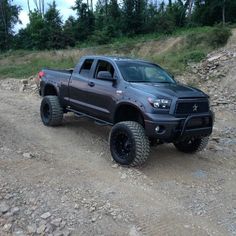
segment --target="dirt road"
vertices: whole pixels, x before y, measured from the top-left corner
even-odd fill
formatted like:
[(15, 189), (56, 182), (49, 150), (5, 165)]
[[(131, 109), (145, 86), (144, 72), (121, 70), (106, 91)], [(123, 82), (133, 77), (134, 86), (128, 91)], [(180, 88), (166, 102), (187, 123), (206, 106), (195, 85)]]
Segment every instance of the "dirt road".
[[(0, 86), (0, 235), (125, 235), (236, 235), (236, 191), (235, 170), (236, 164), (235, 143), (230, 142), (231, 137), (227, 138), (228, 133), (218, 127), (221, 137), (213, 136), (215, 140), (211, 141), (206, 152), (190, 156), (177, 152), (172, 145), (164, 145), (153, 148), (149, 160), (142, 168), (123, 168), (112, 162), (107, 141), (109, 132), (109, 128), (100, 127), (86, 120), (79, 120), (70, 114), (66, 115), (63, 126), (55, 128), (48, 128), (42, 125), (39, 114), (40, 99), (37, 95), (8, 90)], [(230, 127), (231, 134), (235, 134), (236, 127)], [(235, 124), (234, 120), (233, 115), (228, 121)]]

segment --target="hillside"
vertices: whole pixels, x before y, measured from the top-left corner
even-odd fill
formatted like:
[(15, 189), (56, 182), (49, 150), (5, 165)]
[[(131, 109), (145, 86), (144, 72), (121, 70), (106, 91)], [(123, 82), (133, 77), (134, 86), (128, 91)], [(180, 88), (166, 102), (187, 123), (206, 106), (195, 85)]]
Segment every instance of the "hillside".
[(213, 142), (213, 146), (217, 149), (219, 148), (219, 142), (223, 147), (226, 143), (232, 145), (229, 147), (225, 146), (223, 150), (226, 150), (226, 152), (232, 152), (233, 149), (236, 142), (235, 136), (236, 124), (236, 120), (235, 116), (236, 110), (236, 40), (236, 29), (232, 29), (232, 35), (228, 42), (224, 47), (214, 51), (210, 53), (199, 63), (190, 63), (185, 73), (181, 76), (176, 78), (184, 83), (185, 83), (199, 87), (201, 89), (210, 95), (212, 107), (215, 112), (216, 117), (215, 134), (215, 142)]
[(225, 42), (229, 36), (229, 30), (225, 29), (210, 27), (203, 27), (197, 28), (179, 30), (168, 36), (163, 34), (157, 35), (155, 34), (140, 36), (132, 38), (124, 38), (118, 39), (111, 44), (94, 47), (68, 49), (66, 50), (38, 51), (27, 51), (21, 50), (8, 52), (0, 55), (0, 72), (1, 78), (28, 78), (28, 77), (36, 74), (42, 67), (61, 68), (72, 68), (78, 61), (81, 56), (89, 54), (123, 55), (133, 57), (147, 59), (156, 62), (176, 75), (185, 72), (188, 62), (198, 62), (206, 56), (211, 51), (216, 47), (220, 46), (222, 42), (216, 42), (214, 45), (214, 40), (224, 38), (226, 38)]

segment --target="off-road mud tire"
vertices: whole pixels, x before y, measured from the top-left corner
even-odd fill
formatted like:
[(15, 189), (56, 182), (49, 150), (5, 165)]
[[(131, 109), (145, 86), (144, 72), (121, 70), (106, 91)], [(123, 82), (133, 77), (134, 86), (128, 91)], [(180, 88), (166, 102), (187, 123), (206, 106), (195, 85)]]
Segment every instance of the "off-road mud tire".
[(125, 122), (120, 122), (113, 126), (112, 130), (111, 130), (109, 139), (111, 155), (115, 161), (122, 165), (131, 166), (139, 166), (143, 164), (147, 159), (149, 155), (150, 146), (149, 141), (146, 135), (145, 136), (145, 131), (142, 125), (137, 122), (131, 121), (123, 121)]
[(57, 126), (61, 125), (63, 118), (63, 109), (60, 104), (59, 100), (57, 96), (45, 96), (42, 101), (41, 104), (40, 111), (42, 122), (47, 126)]

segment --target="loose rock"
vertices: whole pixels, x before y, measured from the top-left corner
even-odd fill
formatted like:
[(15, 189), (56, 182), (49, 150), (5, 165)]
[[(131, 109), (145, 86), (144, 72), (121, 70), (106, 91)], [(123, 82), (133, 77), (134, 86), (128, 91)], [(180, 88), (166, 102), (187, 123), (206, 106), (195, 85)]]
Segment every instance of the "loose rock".
[(15, 207), (11, 209), (11, 212), (13, 215), (18, 213), (20, 210), (18, 207)]
[(9, 212), (7, 211), (11, 208), (5, 203), (7, 202), (1, 202), (0, 205), (0, 212), (4, 214), (4, 213)]
[(23, 157), (27, 158), (31, 158), (32, 156), (32, 154), (30, 153), (23, 153)]
[(43, 219), (46, 219), (50, 217), (51, 215), (51, 213), (49, 212), (47, 212), (41, 215), (42, 220)]
[(51, 222), (51, 224), (57, 227), (59, 227), (62, 220), (61, 218), (56, 218), (58, 219), (53, 219)]
[(3, 230), (7, 232), (10, 231), (10, 230), (12, 226), (12, 224), (8, 223), (9, 224), (5, 224), (3, 227)]
[(28, 225), (27, 228), (28, 233), (32, 234), (35, 233), (36, 233), (37, 229), (37, 228), (36, 224), (30, 224), (32, 225)]
[(36, 232), (39, 234), (42, 234), (45, 230), (46, 229), (46, 225), (42, 225), (38, 227)]

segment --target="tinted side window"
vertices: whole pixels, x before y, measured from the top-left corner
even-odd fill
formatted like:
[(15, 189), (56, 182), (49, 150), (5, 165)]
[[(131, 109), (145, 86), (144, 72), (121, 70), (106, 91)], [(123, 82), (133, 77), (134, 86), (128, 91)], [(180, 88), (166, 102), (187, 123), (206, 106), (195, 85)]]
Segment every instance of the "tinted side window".
[(114, 68), (109, 62), (101, 60), (99, 60), (95, 71), (95, 78), (97, 78), (97, 76), (98, 72), (103, 71), (107, 71), (111, 73), (112, 77), (113, 77), (115, 72)]
[(94, 60), (92, 59), (86, 59), (83, 64), (80, 70), (79, 74), (81, 74), (83, 76), (88, 76)]

